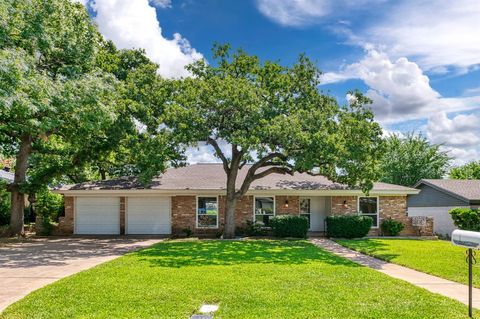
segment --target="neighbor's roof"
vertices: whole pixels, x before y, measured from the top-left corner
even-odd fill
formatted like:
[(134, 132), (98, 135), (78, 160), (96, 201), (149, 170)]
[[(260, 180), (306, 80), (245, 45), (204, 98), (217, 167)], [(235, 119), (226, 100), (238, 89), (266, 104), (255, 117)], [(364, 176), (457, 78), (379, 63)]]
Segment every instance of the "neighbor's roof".
[(416, 189), (419, 185), (424, 184), (459, 198), (469, 201), (480, 201), (480, 180), (466, 180), (444, 179), (422, 179), (415, 185)]
[[(129, 190), (134, 189), (139, 190), (143, 189), (156, 190), (226, 190), (226, 175), (221, 164), (208, 164), (196, 164), (178, 168), (173, 168), (167, 169), (165, 173), (154, 179), (148, 187), (144, 186), (136, 178), (124, 178), (94, 182), (90, 182), (72, 185), (66, 185), (56, 190), (59, 192), (65, 191), (86, 190)], [(347, 186), (333, 182), (322, 176), (314, 176), (304, 173), (297, 173), (293, 175), (271, 174), (252, 183), (250, 190), (350, 190)], [(402, 186), (384, 183), (375, 183), (372, 191), (381, 191), (405, 193), (417, 193), (418, 190)], [(247, 164), (239, 172), (237, 179), (237, 188), (239, 188), (242, 180), (243, 181), (249, 167)]]
[(8, 182), (13, 182), (14, 180), (14, 174), (10, 172), (8, 172), (2, 169), (0, 169), (0, 179), (4, 180)]

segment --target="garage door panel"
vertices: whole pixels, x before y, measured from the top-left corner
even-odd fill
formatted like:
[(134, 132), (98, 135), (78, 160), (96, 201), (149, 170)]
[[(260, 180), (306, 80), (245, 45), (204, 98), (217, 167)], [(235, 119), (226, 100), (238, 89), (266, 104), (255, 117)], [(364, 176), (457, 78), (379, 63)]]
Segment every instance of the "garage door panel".
[(170, 202), (170, 197), (129, 197), (127, 200), (127, 230), (128, 234), (171, 234)]
[(76, 234), (120, 234), (120, 219), (119, 215), (120, 205), (120, 201), (118, 197), (76, 197), (76, 204), (75, 220), (76, 228)]

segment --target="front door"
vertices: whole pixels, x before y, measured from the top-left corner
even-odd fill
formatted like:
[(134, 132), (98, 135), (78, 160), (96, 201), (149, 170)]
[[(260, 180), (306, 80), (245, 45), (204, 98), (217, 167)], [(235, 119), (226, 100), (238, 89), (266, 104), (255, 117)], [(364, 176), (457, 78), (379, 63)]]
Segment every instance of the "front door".
[(308, 218), (310, 226), (309, 231), (324, 231), (324, 221), (327, 215), (327, 197), (321, 196), (314, 196), (310, 197), (300, 197), (300, 214)]

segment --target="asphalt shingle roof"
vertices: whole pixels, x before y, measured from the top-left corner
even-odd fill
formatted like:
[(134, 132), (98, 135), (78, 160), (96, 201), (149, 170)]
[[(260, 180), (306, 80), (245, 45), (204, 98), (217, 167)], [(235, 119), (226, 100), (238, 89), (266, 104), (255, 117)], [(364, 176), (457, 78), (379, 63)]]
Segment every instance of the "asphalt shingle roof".
[[(143, 186), (136, 178), (124, 178), (95, 182), (91, 182), (72, 185), (65, 185), (57, 190), (117, 190), (140, 189), (167, 190), (225, 190), (226, 186), (226, 175), (221, 164), (212, 164), (196, 164), (178, 168), (173, 168), (167, 169), (165, 173), (154, 179), (148, 187)], [(255, 190), (344, 190), (349, 188), (345, 185), (333, 182), (322, 176), (314, 176), (304, 173), (297, 173), (293, 175), (272, 174), (253, 182), (250, 189)], [(375, 183), (372, 191), (411, 191), (415, 189), (402, 186), (384, 183)], [(237, 180), (237, 187), (240, 187), (248, 169), (247, 164), (239, 173)]]
[(421, 184), (425, 184), (446, 192), (463, 198), (469, 200), (480, 200), (480, 180), (466, 180), (444, 179), (423, 179), (418, 182), (416, 186)]

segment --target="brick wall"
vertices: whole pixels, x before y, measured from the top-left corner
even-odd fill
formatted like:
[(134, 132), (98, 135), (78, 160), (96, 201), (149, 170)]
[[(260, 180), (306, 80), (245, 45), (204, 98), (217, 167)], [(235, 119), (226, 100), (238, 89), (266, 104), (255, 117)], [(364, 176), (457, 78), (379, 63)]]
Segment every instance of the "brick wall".
[(332, 196), (331, 199), (331, 214), (334, 215), (340, 215), (351, 214), (357, 212), (357, 197), (355, 196)]
[[(239, 200), (238, 200), (236, 204), (235, 215), (235, 223), (236, 227), (240, 227), (244, 225), (247, 220), (253, 221), (253, 196), (244, 196)], [(226, 206), (226, 196), (219, 196), (219, 212), (221, 216), (221, 224), (223, 230), (225, 212)]]
[(59, 218), (59, 222), (58, 231), (61, 234), (73, 234), (74, 230), (74, 197), (69, 196), (65, 196), (64, 198), (64, 202), (65, 216)]
[[(300, 210), (299, 203), (299, 196), (275, 196), (275, 210), (276, 208), (275, 214), (278, 215), (299, 215)], [(286, 202), (288, 199), (288, 207), (286, 207)]]
[[(412, 226), (412, 222), (411, 218), (407, 214), (407, 196), (379, 196), (379, 211), (380, 223), (384, 220), (390, 218), (394, 220), (402, 222), (405, 226), (404, 230), (398, 235), (403, 236), (433, 236), (433, 219), (428, 217), (427, 222), (427, 226), (423, 229), (419, 229)], [(379, 229), (373, 230), (368, 235), (376, 235), (380, 234), (380, 230)]]
[(172, 196), (172, 231), (175, 235), (183, 232), (182, 230), (186, 228), (190, 228), (193, 232), (196, 225), (195, 215), (196, 203), (196, 196)]

